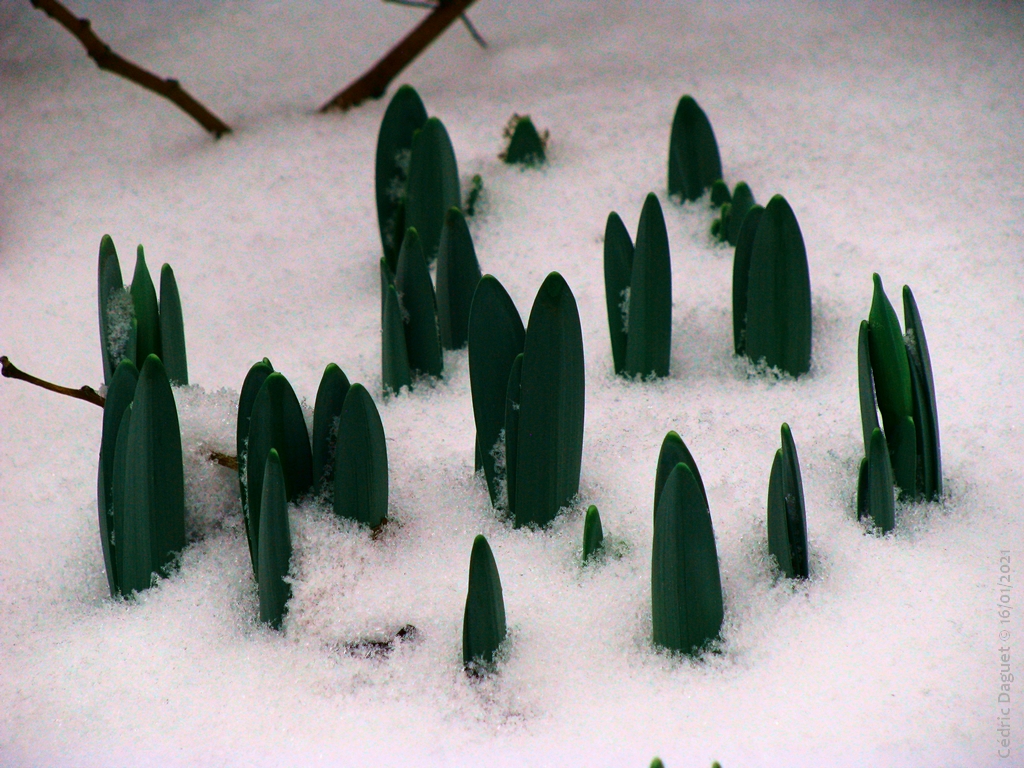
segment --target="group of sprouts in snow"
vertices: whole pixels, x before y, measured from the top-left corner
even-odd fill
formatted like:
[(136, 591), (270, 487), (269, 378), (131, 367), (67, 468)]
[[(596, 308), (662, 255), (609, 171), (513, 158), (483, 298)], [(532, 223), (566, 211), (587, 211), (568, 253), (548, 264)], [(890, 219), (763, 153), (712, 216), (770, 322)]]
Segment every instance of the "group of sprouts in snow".
[[(585, 381), (582, 333), (575, 296), (561, 274), (552, 271), (540, 286), (526, 325), (507, 291), (495, 276), (482, 275), (465, 217), (483, 187), (478, 176), (463, 206), (454, 150), (442, 121), (429, 117), (416, 91), (403, 85), (388, 105), (379, 133), (376, 158), (376, 195), (383, 255), (380, 261), (383, 395), (387, 396), (442, 374), (442, 350), (467, 347), (475, 425), (475, 466), (483, 475), (492, 505), (516, 527), (546, 527), (578, 495), (583, 447)], [(147, 589), (186, 544), (181, 435), (171, 386), (188, 384), (181, 307), (172, 270), (163, 266), (159, 302), (140, 247), (132, 285), (124, 288), (114, 245), (105, 235), (99, 251), (99, 312), (106, 392), (98, 478), (99, 523), (110, 590), (113, 597)], [(317, 394), (310, 437), (299, 401), (287, 379), (264, 358), (248, 371), (239, 396), (236, 449), (241, 503), (262, 622), (280, 629), (290, 595), (287, 578), (292, 550), (287, 505), (312, 492), (328, 498), (336, 515), (378, 530), (388, 515), (388, 457), (384, 431), (374, 398), (333, 364), (327, 365)], [(780, 194), (761, 207), (744, 181), (728, 192), (711, 123), (693, 98), (681, 98), (672, 124), (668, 162), (668, 194), (693, 202), (707, 194), (720, 211), (711, 235), (734, 246), (733, 311), (735, 352), (767, 368), (798, 378), (811, 368), (811, 302), (806, 251), (794, 211)], [(860, 400), (865, 449), (857, 490), (857, 513), (885, 533), (895, 528), (894, 485), (905, 500), (939, 498), (942, 482), (934, 388), (924, 330), (910, 288), (904, 288), (905, 336), (876, 274), (869, 318), (861, 324), (858, 348)], [(655, 473), (651, 581), (653, 643), (667, 650), (695, 655), (718, 644), (724, 613), (718, 554), (707, 496), (696, 462), (679, 434), (670, 431), (663, 441)], [(614, 371), (632, 380), (669, 376), (672, 302), (669, 243), (661, 204), (652, 192), (643, 205), (634, 243), (617, 212), (608, 214), (603, 265)], [(800, 467), (791, 428), (785, 422), (768, 481), (767, 545), (783, 577), (809, 577), (807, 532)], [(493, 671), (507, 628), (499, 569), (485, 537), (479, 534), (472, 546), (463, 629), (463, 663), (473, 675)], [(504, 160), (531, 166), (545, 162), (546, 141), (529, 119), (514, 115)], [(604, 534), (597, 506), (589, 506), (584, 520), (583, 561), (588, 563), (602, 550)], [(436, 260), (436, 285), (428, 266)]]

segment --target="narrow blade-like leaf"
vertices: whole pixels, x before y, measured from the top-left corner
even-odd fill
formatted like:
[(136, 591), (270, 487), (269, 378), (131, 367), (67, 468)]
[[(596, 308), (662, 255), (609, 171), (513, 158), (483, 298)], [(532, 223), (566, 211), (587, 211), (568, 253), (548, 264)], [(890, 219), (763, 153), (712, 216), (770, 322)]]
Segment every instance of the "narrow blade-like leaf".
[(655, 517), (652, 565), (652, 611), (654, 643), (671, 650), (692, 653), (698, 652), (709, 642), (718, 638), (724, 615), (723, 601), (717, 551), (711, 518), (696, 480), (688, 467), (680, 462), (669, 474)]
[(710, 201), (712, 208), (719, 208), (723, 205), (731, 202), (732, 197), (727, 184), (721, 179), (717, 179), (711, 184)]
[(543, 282), (532, 308), (524, 346), (521, 405), (516, 463), (515, 525), (547, 525), (578, 491), (582, 456), (584, 417), (584, 360), (582, 334), (577, 306), (571, 290), (560, 274), (553, 272)]
[(891, 441), (892, 435), (888, 433), (905, 417), (912, 415), (912, 398), (909, 368), (903, 337), (897, 316), (885, 293), (880, 276), (876, 272), (873, 276), (874, 290), (868, 322), (870, 326), (870, 356), (878, 408), (881, 413), (887, 438)]
[(485, 275), (480, 281), (475, 292), (471, 308), (468, 336), (468, 354), (474, 414), (480, 458), (493, 505), (498, 503), (498, 490), (492, 451), (505, 424), (506, 410), (506, 396), (510, 372), (515, 358), (524, 350), (525, 332), (521, 318), (511, 298), (498, 280), (490, 275)]
[(529, 116), (523, 116), (517, 120), (507, 148), (503, 154), (502, 159), (509, 164), (517, 164), (525, 166), (536, 166), (544, 163), (546, 158), (544, 142)]
[(671, 339), (672, 280), (668, 238), (661, 207), (656, 196), (652, 193), (646, 197), (639, 222), (631, 274), (626, 358), (624, 368), (626, 375), (646, 375), (667, 376), (669, 372)]
[(759, 223), (764, 210), (762, 206), (754, 205), (743, 219), (734, 254), (732, 289), (734, 341), (735, 354), (740, 355), (745, 354), (745, 346), (750, 267), (754, 241)]
[(870, 324), (862, 319), (860, 326), (858, 341), (858, 382), (860, 409), (865, 456), (869, 453), (872, 432), (879, 427), (876, 405), (870, 353)]
[[(125, 499), (125, 483), (128, 449), (128, 439), (132, 410), (130, 405), (123, 414), (116, 437), (112, 473), (110, 509), (113, 535), (110, 543), (115, 589), (113, 596), (126, 594), (122, 587), (125, 567), (124, 550), (118, 543), (126, 540), (125, 522), (126, 518)], [(108, 585), (111, 572), (108, 570)], [(147, 545), (142, 551), (149, 550)]]
[(321, 492), (333, 486), (334, 458), (340, 417), (345, 399), (351, 384), (344, 372), (335, 363), (330, 363), (325, 369), (317, 393), (314, 410), (312, 446), (312, 460), (314, 484), (316, 490)]
[(187, 360), (181, 303), (174, 273), (169, 265), (164, 264), (161, 271), (159, 311), (161, 355), (170, 380), (173, 385), (188, 386), (188, 375)]
[(413, 138), (405, 211), (405, 227), (417, 229), (422, 240), (423, 254), (428, 262), (433, 262), (437, 255), (441, 230), (446, 212), (452, 207), (462, 207), (457, 166), (454, 150), (444, 125), (436, 117), (427, 119), (422, 129), (415, 132)]
[(434, 290), (417, 231), (411, 227), (404, 236), (395, 277), (395, 288), (401, 301), (405, 322), (405, 335), (409, 366), (412, 371), (433, 376), (441, 376), (443, 364), (438, 329), (436, 301)]
[(891, 462), (895, 484), (900, 490), (900, 498), (904, 500), (915, 500), (918, 495), (918, 476), (916, 428), (912, 416), (907, 416), (890, 428), (886, 428), (886, 437), (890, 451)]
[[(522, 396), (521, 389), (522, 369), (524, 356), (521, 352), (514, 360), (510, 374), (506, 391), (505, 412), (505, 485), (507, 497), (507, 509), (510, 514), (515, 515), (518, 450), (519, 446), (519, 428)], [(499, 485), (501, 480), (499, 475)]]
[(587, 510), (584, 523), (583, 544), (583, 562), (585, 563), (599, 552), (603, 546), (604, 537), (602, 524), (598, 508), (594, 505), (590, 505)]
[(109, 303), (112, 296), (123, 291), (122, 275), (115, 247), (110, 235), (104, 235), (99, 246), (98, 267), (98, 301), (100, 340), (105, 384), (110, 384), (119, 361), (114, 359), (110, 349), (109, 322)]
[(397, 91), (388, 106), (381, 123), (376, 150), (375, 177), (376, 197), (379, 227), (385, 259), (393, 271), (396, 265), (402, 237), (405, 231), (402, 212), (405, 196), (414, 133), (422, 128), (428, 117), (421, 99), (411, 86), (403, 85)]
[[(248, 532), (248, 517), (246, 460), (250, 420), (253, 404), (265, 380), (274, 370), (269, 359), (265, 358), (254, 364), (247, 373), (240, 392), (236, 425), (236, 454), (239, 464), (239, 483), (241, 504), (248, 540), (255, 540), (257, 532)], [(251, 552), (255, 563), (256, 552)]]
[(654, 513), (657, 514), (661, 494), (669, 475), (678, 463), (683, 463), (687, 465), (697, 482), (706, 506), (708, 504), (707, 495), (696, 462), (681, 437), (674, 431), (669, 431), (664, 438), (659, 455), (656, 475), (654, 501)]
[(801, 473), (796, 448), (789, 425), (784, 422), (781, 427), (783, 496), (786, 509), (789, 546), (792, 562), (792, 575), (796, 578), (807, 578), (809, 574), (805, 507)]
[(872, 435), (868, 459), (866, 488), (867, 492), (867, 503), (858, 503), (859, 508), (863, 507), (873, 520), (875, 526), (881, 529), (883, 534), (893, 530), (895, 526), (894, 480), (889, 451), (885, 438), (881, 430), (876, 429)]
[(389, 283), (384, 288), (382, 319), (382, 385), (384, 394), (398, 394), (403, 387), (411, 387), (412, 379), (406, 344), (406, 334), (399, 297), (394, 285)]
[(464, 614), (463, 637), (463, 660), (466, 667), (474, 671), (483, 671), (493, 665), (496, 653), (506, 635), (506, 620), (501, 583), (493, 554), (485, 537), (481, 534), (475, 538), (471, 555), (467, 596)]
[(741, 181), (736, 186), (731, 198), (729, 215), (727, 219), (723, 219), (725, 223), (725, 231), (721, 236), (733, 246), (737, 246), (741, 228), (746, 215), (756, 204), (753, 194), (748, 185)]
[(146, 264), (143, 247), (139, 245), (137, 251), (137, 259), (131, 287), (131, 293), (135, 319), (137, 323), (136, 348), (136, 365), (140, 368), (150, 353), (162, 357), (160, 333), (159, 307), (156, 291)]
[(364, 387), (357, 383), (349, 388), (340, 417), (334, 472), (334, 512), (341, 517), (351, 519), (373, 528), (380, 526), (386, 519), (388, 510), (388, 461), (385, 435), (378, 411), (372, 398)]
[(678, 103), (671, 130), (668, 165), (668, 190), (670, 195), (681, 194), (684, 200), (696, 200), (717, 180), (723, 178), (720, 156), (715, 136), (707, 116), (691, 96), (685, 94)]
[(280, 630), (286, 605), (291, 595), (290, 585), (285, 579), (288, 574), (292, 550), (286, 486), (281, 462), (278, 452), (272, 448), (267, 456), (262, 487), (258, 561), (258, 585), (260, 621)]
[(622, 373), (625, 365), (627, 344), (627, 326), (634, 253), (633, 243), (627, 230), (618, 214), (612, 211), (607, 218), (604, 241), (603, 255), (606, 304), (614, 367), (615, 373)]
[(462, 212), (457, 208), (450, 208), (446, 214), (439, 245), (436, 280), (437, 284), (436, 296), (438, 321), (442, 347), (446, 349), (461, 349), (467, 343), (470, 310), (474, 293), (481, 278), (481, 272), (469, 230)]
[(923, 493), (928, 500), (940, 498), (942, 492), (941, 454), (934, 382), (927, 342), (917, 305), (912, 292), (908, 286), (904, 286), (903, 295), (909, 368), (914, 385), (914, 419), (918, 432), (918, 451), (923, 472)]
[(776, 451), (771, 471), (769, 485), (767, 505), (767, 525), (769, 554), (775, 557), (780, 571), (783, 575), (790, 578), (794, 578), (793, 559), (789, 541), (789, 527), (784, 490), (782, 448)]
[(811, 357), (811, 293), (806, 253), (800, 229), (792, 209), (781, 195), (776, 195), (769, 201), (758, 223), (751, 254), (746, 315), (745, 352), (755, 363), (763, 359), (768, 367), (776, 367), (794, 376), (809, 372)]

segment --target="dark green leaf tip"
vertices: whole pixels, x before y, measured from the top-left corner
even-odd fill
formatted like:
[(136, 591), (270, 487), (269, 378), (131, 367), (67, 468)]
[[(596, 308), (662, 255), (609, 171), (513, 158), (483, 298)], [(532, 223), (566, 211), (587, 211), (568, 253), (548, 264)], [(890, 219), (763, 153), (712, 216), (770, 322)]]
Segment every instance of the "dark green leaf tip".
[(493, 666), (496, 654), (507, 633), (505, 611), (501, 583), (492, 551), (485, 537), (481, 534), (474, 539), (470, 563), (467, 596), (464, 615), (463, 636), (463, 662), (469, 672), (488, 672)]
[(584, 524), (583, 547), (583, 560), (585, 564), (592, 557), (602, 548), (604, 536), (600, 515), (598, 509), (595, 505), (590, 505), (587, 510)]

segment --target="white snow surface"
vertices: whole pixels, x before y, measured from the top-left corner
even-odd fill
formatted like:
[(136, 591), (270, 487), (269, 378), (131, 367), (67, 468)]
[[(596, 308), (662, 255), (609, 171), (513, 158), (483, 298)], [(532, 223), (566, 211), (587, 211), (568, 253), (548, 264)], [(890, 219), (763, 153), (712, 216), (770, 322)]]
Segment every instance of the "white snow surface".
[[(380, 396), (379, 239), (374, 200), (373, 153), (386, 98), (340, 114), (315, 111), (415, 26), (423, 11), (375, 2), (67, 2), (116, 52), (165, 77), (173, 77), (235, 130), (217, 142), (170, 103), (96, 67), (67, 32), (26, 2), (0, 5), (0, 352), (31, 373), (71, 386), (103, 382), (95, 297), (99, 237), (112, 235), (129, 282), (137, 243), (144, 243), (153, 275), (170, 262), (182, 294), (192, 387), (177, 391), (185, 452), (190, 542), (173, 574), (134, 600), (110, 600), (99, 542), (95, 493), (101, 409), (7, 379), (0, 384), (0, 765), (356, 765), (645, 766), (658, 754), (668, 766), (993, 766), (1024, 765), (1024, 681), (1012, 682), (1010, 758), (999, 758), (1000, 645), (1024, 673), (1022, 473), (1024, 410), (1024, 12), (1018, 3), (926, 3), (479, 1), (469, 15), (491, 45), (483, 51), (457, 23), (395, 81), (411, 83), (451, 134), (463, 183), (481, 173), (485, 196), (470, 226), (482, 268), (505, 284), (525, 320), (545, 274), (560, 270), (578, 299), (586, 352), (586, 417), (580, 502), (543, 531), (515, 530), (492, 511), (482, 478), (473, 474), (473, 420), (466, 350), (446, 353), (444, 379), (386, 400)], [(293, 508), (293, 596), (282, 632), (261, 628), (233, 473), (204, 459), (211, 449), (233, 453), (237, 392), (250, 365), (266, 355), (311, 406), (324, 367), (333, 360), (375, 395), (388, 438), (393, 526), (377, 541), (312, 501)], [(731, 249), (712, 241), (707, 199), (680, 206), (666, 196), (667, 141), (675, 104), (685, 92), (697, 98), (715, 128), (727, 182), (748, 181), (760, 203), (782, 192), (798, 216), (809, 257), (814, 316), (813, 369), (798, 380), (760, 376), (732, 354)], [(936, 383), (945, 486), (942, 502), (899, 507), (896, 534), (879, 538), (855, 520), (855, 486), (862, 445), (856, 374), (857, 325), (869, 310), (875, 270), (899, 312), (902, 285), (913, 287), (927, 334)], [(705, 478), (727, 602), (721, 653), (686, 661), (656, 652), (649, 641), (653, 478), (660, 442), (670, 428), (683, 436)], [(663, 203), (673, 258), (672, 375), (652, 383), (613, 376), (603, 287), (602, 240), (606, 215), (616, 209), (632, 233), (648, 191)], [(768, 560), (764, 501), (781, 422), (792, 425), (803, 473), (812, 576), (805, 584), (779, 580)], [(476, 683), (461, 672), (461, 632), (471, 542), (479, 532), (489, 537), (501, 576), (511, 638), (498, 674)], [(502, 127), (515, 111), (551, 132), (547, 166), (525, 171), (501, 163)], [(619, 556), (581, 568), (583, 509), (596, 503)], [(419, 631), (384, 660), (349, 654), (346, 643), (386, 636), (408, 623)], [(997, 618), (1001, 550), (1012, 558), (1012, 620)]]

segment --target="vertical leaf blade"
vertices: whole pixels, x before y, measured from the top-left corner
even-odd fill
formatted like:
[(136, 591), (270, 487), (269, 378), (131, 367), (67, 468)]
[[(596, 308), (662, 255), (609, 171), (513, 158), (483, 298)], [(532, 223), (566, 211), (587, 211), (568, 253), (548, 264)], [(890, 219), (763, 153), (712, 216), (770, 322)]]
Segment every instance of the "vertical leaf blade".
[(737, 240), (734, 255), (732, 286), (734, 349), (737, 355), (745, 355), (745, 346), (750, 265), (757, 228), (764, 210), (762, 206), (754, 205), (743, 219)]
[(623, 373), (626, 359), (627, 339), (627, 315), (634, 254), (634, 246), (629, 234), (619, 215), (613, 211), (608, 216), (606, 224), (603, 251), (603, 258), (606, 304), (614, 368), (617, 374)]
[(412, 379), (406, 343), (406, 333), (397, 290), (393, 284), (389, 283), (381, 287), (385, 290), (382, 302), (382, 386), (384, 395), (391, 393), (398, 394), (403, 387), (411, 387)]
[(131, 287), (131, 292), (135, 318), (137, 324), (136, 347), (136, 365), (141, 368), (147, 357), (151, 354), (162, 357), (160, 330), (159, 307), (156, 291), (146, 264), (143, 247), (139, 245), (137, 251), (137, 259)]
[(344, 372), (335, 363), (329, 363), (324, 371), (315, 400), (312, 445), (312, 461), (315, 490), (322, 491), (333, 487), (334, 458), (341, 412), (350, 386), (350, 382)]
[[(239, 483), (241, 504), (248, 537), (251, 541), (254, 537), (248, 530), (248, 515), (246, 461), (250, 419), (253, 405), (265, 379), (273, 372), (273, 367), (269, 359), (265, 358), (254, 364), (247, 373), (240, 392), (236, 425), (236, 453), (239, 463)], [(256, 552), (250, 553), (255, 556)]]
[(881, 430), (875, 429), (872, 435), (868, 458), (866, 487), (868, 496), (867, 501), (863, 506), (867, 513), (873, 520), (875, 526), (881, 529), (883, 534), (892, 531), (895, 526), (895, 507), (893, 474), (888, 446)]
[(918, 430), (918, 451), (923, 472), (923, 493), (928, 500), (940, 498), (942, 491), (941, 453), (934, 382), (927, 342), (916, 301), (910, 288), (904, 285), (903, 294), (909, 368), (912, 378), (914, 401), (914, 420)]
[(486, 668), (494, 663), (497, 650), (507, 634), (505, 609), (500, 578), (492, 552), (485, 537), (481, 534), (475, 538), (471, 555), (467, 596), (464, 614), (463, 637), (463, 661), (467, 668)]
[(862, 319), (860, 326), (858, 341), (858, 388), (865, 456), (869, 453), (872, 432), (879, 427), (875, 396), (870, 354), (870, 324)]
[(272, 448), (267, 456), (262, 487), (258, 561), (258, 585), (260, 620), (275, 629), (280, 629), (287, 603), (291, 595), (290, 585), (284, 580), (288, 574), (291, 556), (291, 538), (286, 487), (281, 460), (277, 451)]
[(809, 372), (811, 357), (811, 292), (806, 252), (797, 220), (787, 201), (779, 194), (768, 202), (758, 224), (752, 249), (749, 275), (745, 347), (746, 353), (754, 363), (764, 359), (767, 366), (776, 367), (794, 376)]
[(517, 466), (519, 451), (519, 428), (522, 396), (521, 389), (522, 371), (524, 355), (520, 353), (514, 360), (510, 374), (506, 392), (505, 429), (505, 482), (507, 511), (514, 516), (516, 508), (516, 496)]
[(902, 334), (897, 316), (885, 293), (880, 276), (876, 272), (873, 276), (873, 297), (869, 314), (870, 336), (870, 355), (876, 395), (886, 433), (906, 416), (912, 415), (912, 397), (909, 367)]
[(767, 505), (767, 522), (769, 554), (776, 559), (780, 572), (789, 579), (794, 577), (793, 559), (790, 544), (789, 524), (786, 507), (783, 476), (784, 472), (782, 452), (781, 448), (776, 451), (771, 471), (769, 485)]
[(169, 265), (164, 264), (161, 271), (159, 313), (161, 352), (161, 358), (164, 363), (169, 378), (172, 384), (180, 386), (188, 386), (188, 375), (187, 360), (181, 301), (173, 270)]
[(441, 376), (443, 364), (439, 335), (435, 294), (417, 230), (409, 228), (404, 237), (399, 257), (394, 284), (404, 310), (406, 346), (410, 370), (432, 376)]
[(594, 505), (590, 505), (585, 516), (583, 539), (583, 562), (585, 563), (597, 554), (603, 546), (604, 537), (602, 524), (598, 508)]
[(524, 346), (518, 443), (516, 462), (515, 525), (547, 525), (578, 491), (581, 466), (584, 419), (584, 362), (582, 334), (577, 306), (571, 290), (560, 274), (552, 271), (543, 283), (532, 308)]
[(105, 384), (110, 385), (119, 360), (114, 360), (110, 352), (109, 323), (109, 302), (112, 295), (123, 290), (122, 274), (115, 247), (110, 235), (103, 235), (99, 246), (98, 267), (98, 301), (100, 340)]
[(783, 495), (786, 511), (788, 533), (793, 575), (797, 578), (807, 578), (809, 574), (805, 507), (801, 473), (795, 444), (790, 427), (786, 422), (781, 425)]
[(705, 505), (709, 506), (705, 489), (696, 463), (692, 455), (682, 439), (675, 431), (669, 431), (664, 438), (659, 454), (655, 483), (654, 506), (654, 514), (656, 514), (665, 483), (677, 464), (682, 463), (688, 467), (693, 475), (700, 489)]
[(729, 215), (727, 218), (723, 217), (723, 225), (726, 231), (721, 235), (732, 247), (737, 245), (741, 228), (746, 215), (756, 204), (754, 197), (750, 188), (746, 183), (741, 181), (736, 186), (731, 198)]
[(646, 375), (667, 376), (669, 372), (671, 339), (672, 280), (668, 238), (661, 207), (655, 195), (651, 193), (646, 198), (639, 222), (631, 273), (625, 372), (629, 375)]
[(670, 195), (681, 194), (684, 200), (696, 200), (717, 180), (723, 178), (720, 156), (715, 136), (707, 116), (691, 96), (685, 94), (678, 103), (671, 130), (668, 165), (668, 190)]
[(440, 240), (440, 234), (446, 212), (452, 207), (461, 207), (461, 197), (455, 153), (446, 129), (438, 118), (429, 118), (424, 124), (422, 129), (414, 133), (411, 154), (405, 211), (405, 227), (416, 229), (422, 240), (423, 254), (428, 262), (433, 262), (436, 257)]
[(461, 349), (467, 342), (470, 310), (475, 289), (481, 278), (481, 272), (469, 230), (462, 212), (457, 208), (452, 208), (446, 213), (439, 246), (436, 277), (437, 287), (436, 292), (437, 316), (442, 348), (448, 349)]
[(387, 518), (388, 504), (388, 461), (385, 435), (377, 408), (366, 389), (358, 383), (351, 386), (346, 397), (340, 418), (334, 470), (334, 511), (338, 516), (354, 520), (373, 528), (380, 526)]

